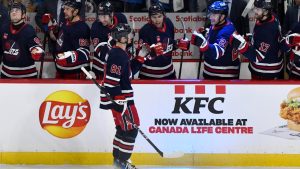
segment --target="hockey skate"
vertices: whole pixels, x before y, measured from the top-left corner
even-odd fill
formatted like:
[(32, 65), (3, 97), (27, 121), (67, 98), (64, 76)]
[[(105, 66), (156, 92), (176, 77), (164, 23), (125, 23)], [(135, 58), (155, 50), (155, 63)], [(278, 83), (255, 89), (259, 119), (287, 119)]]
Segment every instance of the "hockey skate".
[(120, 161), (119, 159), (115, 159), (114, 162), (113, 166), (114, 164), (114, 169), (138, 169), (136, 167), (127, 161)]

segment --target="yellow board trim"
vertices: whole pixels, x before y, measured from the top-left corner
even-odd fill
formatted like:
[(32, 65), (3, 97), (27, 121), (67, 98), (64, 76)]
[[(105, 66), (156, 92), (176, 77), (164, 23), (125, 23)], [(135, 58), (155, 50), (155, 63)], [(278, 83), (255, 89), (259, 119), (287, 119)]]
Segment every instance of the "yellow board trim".
[[(300, 154), (186, 154), (182, 157), (178, 159), (169, 159), (161, 158), (158, 154), (146, 153), (134, 153), (131, 158), (135, 165), (150, 165), (173, 166), (300, 166)], [(111, 153), (75, 152), (7, 152), (1, 152), (0, 157), (0, 164), (24, 164), (33, 165), (37, 164), (52, 165), (60, 165), (64, 164), (77, 165), (111, 165), (113, 160)]]

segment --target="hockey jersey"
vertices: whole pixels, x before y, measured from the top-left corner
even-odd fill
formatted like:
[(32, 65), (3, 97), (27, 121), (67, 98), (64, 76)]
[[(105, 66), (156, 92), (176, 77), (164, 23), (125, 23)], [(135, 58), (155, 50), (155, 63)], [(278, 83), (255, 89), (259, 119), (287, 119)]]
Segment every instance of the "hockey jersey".
[(34, 60), (31, 55), (31, 49), (35, 47), (42, 47), (40, 40), (37, 36), (35, 31), (33, 27), (28, 24), (24, 24), (20, 29), (14, 30), (12, 25), (7, 25), (3, 26), (1, 33), (1, 37), (0, 35), (2, 49), (1, 49), (3, 57), (2, 61), (1, 78), (33, 78), (37, 77), (37, 71)]
[[(133, 95), (134, 95), (131, 83), (132, 76), (136, 73), (137, 73), (140, 67), (141, 63), (135, 59), (130, 60), (130, 56), (122, 49), (116, 46), (115, 46), (108, 52), (108, 56), (106, 57), (106, 61), (104, 69), (104, 76), (103, 81), (102, 83), (106, 90), (111, 96), (113, 98), (117, 97), (116, 96), (125, 98), (127, 100), (127, 104), (130, 105), (134, 104)], [(115, 105), (107, 98), (105, 94), (101, 93), (100, 96), (100, 108), (105, 109), (110, 109), (114, 108)]]
[(286, 52), (290, 49), (282, 38), (281, 33), (279, 21), (274, 17), (276, 16), (271, 16), (271, 18), (263, 22), (257, 21), (254, 28), (253, 33), (252, 45), (249, 45), (249, 47), (241, 52), (244, 56), (252, 60), (249, 65), (249, 69), (252, 75), (261, 77), (272, 78), (279, 78), (282, 73), (284, 65), (283, 62), (283, 58), (280, 54), (280, 51)]
[(119, 23), (127, 23), (127, 20), (125, 16), (121, 13), (116, 13), (113, 18), (113, 25), (109, 27), (105, 26), (103, 26), (103, 24), (97, 20), (92, 24), (91, 31), (91, 37), (94, 49), (94, 55), (92, 63), (92, 68), (93, 72), (97, 75), (97, 77), (103, 76), (103, 69), (105, 60), (105, 56), (106, 56), (109, 50), (109, 47), (105, 44), (108, 40), (108, 36), (113, 28)]
[(232, 48), (229, 44), (230, 37), (235, 30), (234, 26), (228, 19), (224, 24), (217, 26), (211, 26), (207, 37), (208, 45), (202, 49), (200, 49), (200, 52), (204, 52), (204, 64), (203, 77), (206, 79), (238, 79), (239, 77), (240, 63), (239, 59), (234, 58), (232, 55)]
[(89, 49), (90, 41), (90, 29), (89, 27), (84, 21), (80, 20), (81, 21), (73, 22), (68, 22), (62, 23), (62, 24), (59, 29), (59, 32), (56, 44), (56, 50), (58, 54), (61, 53), (69, 51), (74, 51), (78, 54), (77, 59), (74, 63), (64, 66), (56, 64), (57, 70), (59, 72), (63, 74), (74, 73), (80, 73), (81, 71), (81, 67), (83, 66), (89, 69), (90, 61), (90, 53)]
[(175, 45), (173, 45), (175, 41), (174, 38), (174, 26), (172, 22), (169, 18), (165, 18), (164, 22), (163, 27), (162, 29), (159, 29), (152, 24), (150, 23), (145, 24), (141, 29), (139, 33), (139, 38), (140, 43), (146, 43), (150, 45), (160, 42), (162, 43), (165, 49), (164, 49), (166, 53), (161, 56), (154, 57), (154, 59), (149, 59), (145, 61), (139, 73), (139, 78), (144, 79), (175, 79), (176, 77), (174, 68), (172, 60), (172, 51), (175, 50)]
[[(296, 55), (291, 49), (290, 54), (290, 58), (287, 66), (287, 70), (290, 75), (293, 79), (300, 79), (300, 55)], [(299, 33), (300, 35), (300, 22), (298, 22), (293, 28), (291, 31), (291, 35), (293, 33)], [(294, 50), (300, 50), (299, 47), (293, 47)], [(292, 72), (291, 70), (292, 68)], [(299, 49), (296, 49), (297, 48)]]

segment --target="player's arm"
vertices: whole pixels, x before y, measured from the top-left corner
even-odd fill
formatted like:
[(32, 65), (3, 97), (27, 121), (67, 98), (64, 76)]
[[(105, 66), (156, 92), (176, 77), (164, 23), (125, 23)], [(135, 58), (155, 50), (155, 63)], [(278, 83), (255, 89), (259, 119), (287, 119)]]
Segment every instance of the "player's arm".
[(41, 59), (42, 56), (46, 54), (45, 53), (42, 45), (40, 40), (37, 36), (33, 29), (31, 29), (33, 30), (29, 32), (27, 36), (28, 36), (27, 41), (26, 40), (27, 47), (29, 51), (31, 54), (32, 59), (36, 61)]
[(143, 63), (146, 61), (146, 57), (150, 54), (151, 50), (149, 45), (145, 43), (141, 44), (139, 48), (137, 50), (137, 56), (132, 59), (131, 62), (130, 67), (131, 65), (131, 70), (133, 75), (137, 73), (141, 68)]
[(214, 59), (218, 59), (224, 56), (226, 48), (229, 42), (229, 36), (230, 38), (229, 32), (225, 33), (224, 31), (220, 31), (218, 35), (217, 34), (216, 42), (212, 44), (210, 44), (204, 36), (203, 32), (202, 34), (203, 29), (199, 30), (201, 31), (194, 31), (192, 35), (191, 41), (191, 45), (192, 44), (198, 47), (200, 51), (205, 53), (208, 56), (212, 56), (216, 58)]
[(46, 3), (39, 3), (38, 7), (37, 8), (37, 12), (35, 17), (35, 21), (39, 28), (45, 32), (45, 30), (42, 23), (42, 17), (46, 12), (46, 6), (45, 8)]
[[(230, 44), (232, 45), (233, 49), (236, 49), (240, 53), (251, 61), (254, 62), (259, 62), (264, 59), (266, 59), (264, 58), (269, 55), (267, 53), (269, 50), (265, 52), (261, 51), (260, 50), (255, 48), (255, 46), (250, 44), (250, 43), (245, 40), (245, 38), (240, 35), (236, 32), (234, 32), (230, 38)], [(265, 42), (260, 42), (265, 44), (269, 44), (271, 43), (267, 41)]]
[(73, 45), (76, 49), (77, 50), (62, 52), (64, 53), (59, 53), (56, 58), (56, 62), (57, 64), (62, 66), (75, 65), (89, 62), (90, 60), (90, 52), (89, 48), (90, 44), (90, 32), (88, 28), (86, 31), (81, 33), (78, 37), (74, 37), (74, 39), (72, 39)]

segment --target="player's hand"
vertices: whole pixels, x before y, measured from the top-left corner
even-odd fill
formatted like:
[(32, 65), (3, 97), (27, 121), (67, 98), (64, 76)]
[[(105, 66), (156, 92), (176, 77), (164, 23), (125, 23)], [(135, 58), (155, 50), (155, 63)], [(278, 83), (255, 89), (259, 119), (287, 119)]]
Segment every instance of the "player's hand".
[(156, 56), (160, 56), (164, 54), (164, 50), (161, 42), (156, 43), (158, 44), (152, 44), (150, 47), (152, 51), (153, 51)]
[(191, 44), (195, 45), (196, 46), (201, 48), (205, 46), (206, 46), (207, 42), (205, 38), (202, 33), (200, 33), (196, 31), (194, 31), (191, 38)]
[(189, 50), (190, 44), (190, 40), (187, 38), (183, 39), (178, 39), (177, 42), (177, 47), (182, 50), (185, 51)]
[(123, 115), (127, 108), (127, 101), (125, 97), (126, 96), (115, 96), (114, 99), (114, 101), (118, 104), (114, 105), (114, 109), (118, 112)]
[(136, 58), (139, 62), (144, 63), (146, 59), (146, 58), (149, 54), (151, 51), (150, 46), (148, 44), (144, 43), (143, 43), (138, 50), (138, 56)]
[(35, 61), (40, 60), (40, 59), (44, 53), (44, 51), (41, 47), (37, 46), (35, 47), (34, 47), (30, 49), (31, 55), (32, 57)]
[(300, 46), (300, 34), (298, 33), (293, 33), (287, 36), (286, 37), (285, 39), (287, 44), (292, 47), (295, 46)]
[(246, 33), (246, 36), (245, 34), (244, 38), (247, 42), (251, 43), (253, 36), (253, 34), (251, 33)]
[(75, 51), (69, 51), (67, 52), (59, 53), (56, 58), (56, 62), (58, 65), (65, 66), (69, 64), (71, 64), (76, 62), (78, 58), (77, 52)]
[(56, 31), (58, 27), (58, 25), (55, 19), (50, 19), (49, 24), (48, 22), (48, 27), (50, 31), (52, 31), (56, 32)]
[(234, 49), (240, 50), (244, 48), (247, 42), (246, 41), (243, 37), (236, 32), (234, 32), (231, 36), (229, 42), (229, 43), (232, 47)]

